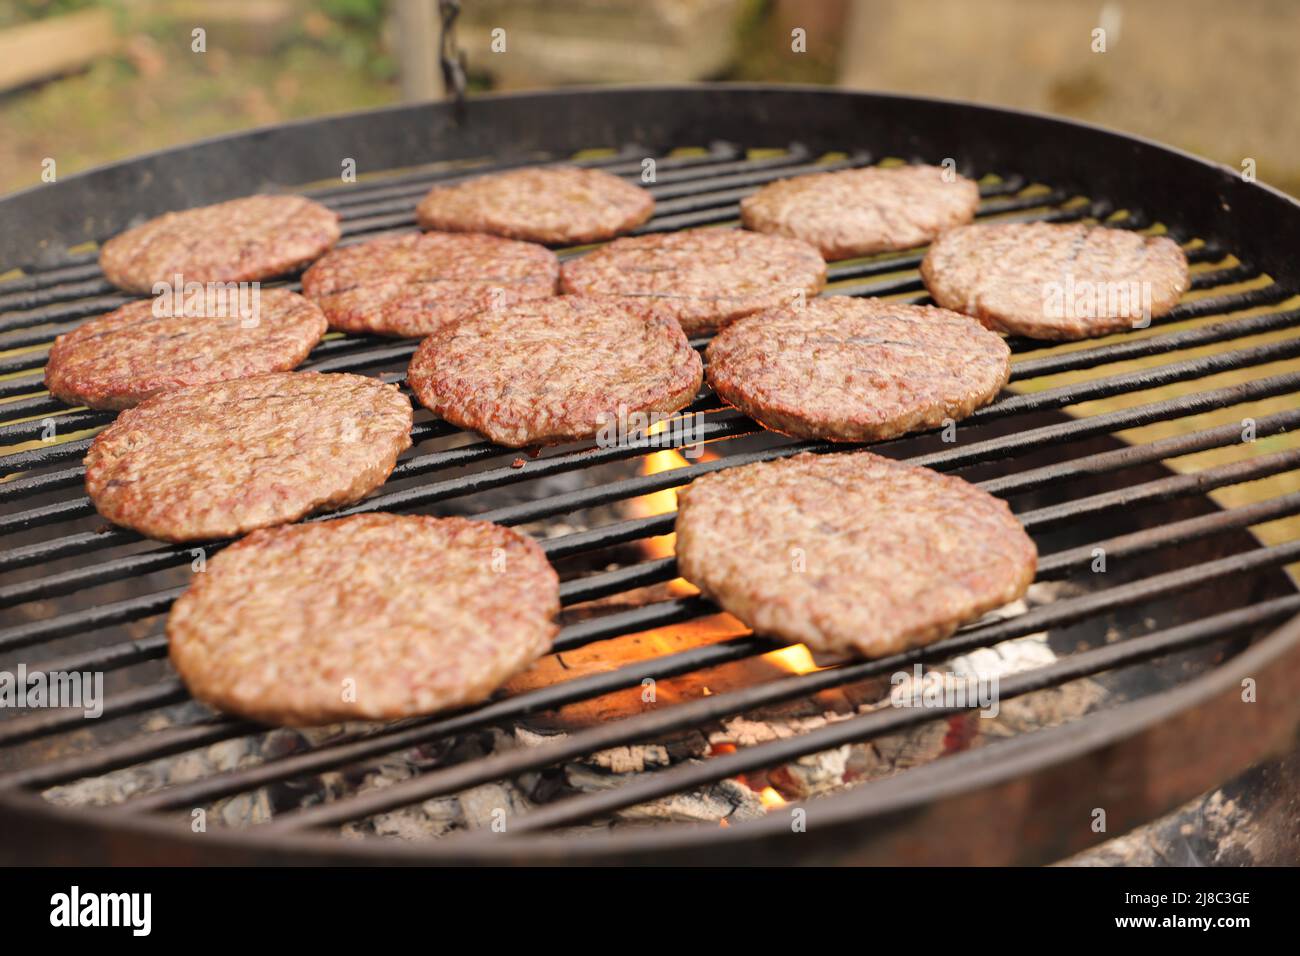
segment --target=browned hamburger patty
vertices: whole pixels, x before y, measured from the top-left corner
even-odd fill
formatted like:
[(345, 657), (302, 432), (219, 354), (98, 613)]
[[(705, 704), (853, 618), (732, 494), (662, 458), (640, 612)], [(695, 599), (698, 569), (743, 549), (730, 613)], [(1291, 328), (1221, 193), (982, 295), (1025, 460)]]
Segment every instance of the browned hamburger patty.
[(407, 381), (421, 403), (452, 423), (479, 432), (498, 444), (515, 447), (560, 443), (595, 436), (605, 426), (613, 429), (636, 414), (671, 413), (691, 402), (702, 383), (702, 362), (674, 319), (643, 314), (619, 298), (566, 296), (500, 310), (489, 310), (436, 332), (421, 343), (410, 364)]
[(939, 426), (947, 419), (958, 420), (995, 398), (1010, 376), (1010, 350), (1003, 340), (968, 317), (942, 309), (839, 296), (816, 299), (801, 309), (783, 308), (749, 316), (725, 328), (707, 349), (709, 382), (720, 397), (770, 429), (797, 436), (852, 442), (876, 441)]
[(942, 306), (974, 316), (992, 330), (1039, 339), (1074, 340), (1145, 326), (1147, 317), (1158, 317), (1170, 311), (1189, 287), (1188, 263), (1179, 245), (1166, 237), (1150, 237), (1116, 228), (1078, 224), (1022, 223), (968, 225), (944, 234), (930, 249), (921, 264), (921, 274), (934, 300)]
[(601, 170), (572, 167), (538, 167), (486, 175), (457, 184), (433, 187), (417, 207), (417, 218), (422, 228), (452, 232), (479, 232), (528, 241), (558, 245), (593, 242), (614, 237), (647, 221), (654, 211), (654, 200), (649, 192)]
[(972, 221), (980, 202), (977, 183), (951, 172), (952, 181), (946, 181), (944, 169), (932, 166), (916, 165), (884, 168), (874, 167), (805, 175), (772, 183), (741, 201), (741, 220), (748, 229), (802, 239), (817, 248), (826, 260), (835, 260), (924, 245), (949, 228)]
[(262, 280), (289, 273), (319, 257), (339, 240), (340, 232), (337, 215), (326, 207), (300, 196), (257, 195), (159, 216), (108, 240), (100, 250), (100, 266), (107, 279), (119, 288), (140, 293), (152, 292), (156, 283), (174, 283), (177, 274), (186, 282), (230, 282)]
[(538, 544), (527, 536), (495, 524), (458, 518), (372, 514), (258, 531), (216, 555), (172, 609), (167, 624), (171, 661), (193, 695), (218, 709), (272, 724), (312, 725), (352, 719), (398, 719), (480, 702), (511, 676), (548, 651), (557, 629), (558, 579)]
[(398, 455), (410, 445), (412, 406), (398, 388), (360, 375), (285, 372), (193, 386), (163, 393), (121, 413), (115, 422), (96, 437), (85, 458), (87, 491), (99, 512), (109, 520), (161, 540), (184, 541), (229, 538), (255, 529), (296, 520), (311, 512), (357, 501), (388, 478)]
[(132, 302), (112, 312), (86, 322), (55, 340), (43, 375), (47, 389), (60, 400), (99, 409), (127, 409), (157, 393), (189, 385), (240, 378), (261, 373), (290, 370), (303, 361), (328, 327), (320, 309), (301, 296), (283, 289), (263, 289), (247, 302), (222, 297), (186, 298), (175, 307), (152, 299)]
[(524, 301), (554, 296), (560, 267), (555, 254), (539, 245), (478, 234), (426, 233), (388, 237), (333, 251), (310, 268), (303, 277), (303, 293), (319, 304), (334, 329), (418, 338), (481, 310), (509, 306)]
[(675, 318), (689, 336), (709, 333), (740, 317), (816, 295), (825, 286), (826, 266), (817, 251), (803, 241), (731, 229), (713, 228), (619, 239), (561, 267), (561, 291), (591, 295), (616, 295), (625, 297), (646, 311)]
[(680, 494), (675, 536), (678, 565), (684, 577), (758, 633), (805, 644), (814, 650), (880, 657), (947, 637), (960, 625), (1023, 595), (1035, 576), (1036, 547), (1004, 502), (959, 479), (862, 452), (824, 455), (802, 454), (788, 459), (742, 466), (700, 477)]

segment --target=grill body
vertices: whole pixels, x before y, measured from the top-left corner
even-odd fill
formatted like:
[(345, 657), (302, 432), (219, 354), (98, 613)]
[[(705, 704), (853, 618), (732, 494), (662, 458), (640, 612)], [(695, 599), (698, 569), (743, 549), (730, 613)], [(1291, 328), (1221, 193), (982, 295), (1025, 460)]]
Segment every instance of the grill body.
[[(1122, 832), (1300, 742), (1300, 621), (1249, 610), (1294, 596), (1295, 586), (1279, 567), (1290, 550), (1263, 561), (1259, 542), (1239, 523), (1181, 555), (1155, 551), (1126, 586), (1219, 561), (1246, 577), (1212, 578), (1201, 588), (1151, 592), (1155, 627), (1183, 627), (1228, 608), (1243, 609), (1238, 639), (1195, 656), (1173, 687), (1076, 721), (948, 758), (810, 805), (807, 830), (794, 832), (783, 813), (728, 829), (675, 826), (573, 838), (527, 833), (439, 842), (347, 841), (316, 831), (212, 831), (197, 836), (166, 815), (52, 806), (29, 787), (0, 785), (0, 816), (9, 834), (0, 858), (110, 862), (696, 862), (1037, 863), (1061, 858), (1100, 839), (1087, 825), (1101, 795), (1111, 833)], [(1290, 252), (1300, 246), (1300, 209), (1293, 200), (1226, 169), (1148, 142), (1053, 118), (933, 100), (781, 87), (742, 86), (575, 91), (472, 99), (461, 123), (449, 105), (430, 104), (303, 122), (227, 137), (116, 164), (0, 201), (0, 265), (32, 265), (32, 275), (90, 272), (94, 257), (75, 248), (167, 210), (336, 178), (346, 157), (364, 174), (459, 160), (524, 163), (603, 146), (656, 157), (677, 146), (735, 143), (757, 146), (800, 144), (811, 156), (833, 151), (936, 162), (951, 155), (965, 172), (1009, 172), (1089, 200), (1097, 215), (1123, 211), (1162, 223), (1177, 237), (1211, 240), (1273, 283), (1217, 309), (1221, 312), (1284, 301), (1300, 284), (1300, 269)], [(1088, 474), (1073, 462), (1123, 453), (1124, 443), (1099, 426), (1062, 450), (1054, 443), (1017, 449), (1017, 434), (1078, 423), (1045, 400), (980, 432), (980, 441), (1009, 441), (1006, 452), (971, 459), (964, 477), (995, 482), (1029, 469), (1058, 468), (1062, 491), (1046, 478), (1017, 512), (1062, 508), (1142, 482), (1176, 479), (1155, 454), (1133, 461), (1145, 470)], [(1206, 497), (1155, 496), (1136, 513), (1061, 532), (1044, 516), (1049, 556), (1107, 534), (1139, 534), (1188, 520), (1214, 521), (1226, 514)], [(415, 199), (402, 184), (420, 175), (398, 173), (377, 181), (357, 232), (407, 226)], [(657, 229), (727, 220), (735, 199), (694, 207), (688, 192)], [(61, 287), (37, 283), (0, 292), (0, 312), (45, 308)], [(1189, 410), (1220, 408), (1252, 393), (1250, 382), (1187, 398)], [(18, 524), (14, 542), (39, 547), (54, 534), (45, 524)], [(715, 192), (753, 186), (742, 161), (737, 172), (715, 180)], [(942, 455), (941, 446), (919, 439), (901, 446), (908, 456)], [(1242, 680), (1258, 685), (1261, 704), (1242, 704)], [(1300, 384), (1284, 381), (1258, 394), (1294, 395)], [(1267, 325), (1272, 331), (1300, 325), (1287, 319)], [(84, 315), (104, 311), (90, 295)], [(1100, 394), (1137, 390), (1145, 379)], [(394, 362), (408, 354), (389, 342)], [(1297, 355), (1275, 345), (1278, 359)]]

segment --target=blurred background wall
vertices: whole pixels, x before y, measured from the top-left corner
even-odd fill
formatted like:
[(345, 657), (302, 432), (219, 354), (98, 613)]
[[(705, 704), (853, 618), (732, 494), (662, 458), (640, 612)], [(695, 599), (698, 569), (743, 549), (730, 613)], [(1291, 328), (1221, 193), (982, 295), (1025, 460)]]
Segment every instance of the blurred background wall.
[[(1300, 129), (1294, 106), (1300, 92), (1300, 5), (1292, 0), (979, 0), (464, 0), (458, 31), (475, 90), (533, 88), (575, 83), (734, 80), (822, 83), (970, 99), (1070, 115), (1150, 136), (1236, 166), (1253, 157), (1261, 179), (1300, 195)], [(60, 175), (116, 158), (249, 126), (436, 95), (442, 86), (436, 59), (438, 0), (0, 0), (0, 193), (40, 182), (43, 158), (56, 158)], [(1098, 49), (1096, 30), (1105, 30), (1104, 51)]]

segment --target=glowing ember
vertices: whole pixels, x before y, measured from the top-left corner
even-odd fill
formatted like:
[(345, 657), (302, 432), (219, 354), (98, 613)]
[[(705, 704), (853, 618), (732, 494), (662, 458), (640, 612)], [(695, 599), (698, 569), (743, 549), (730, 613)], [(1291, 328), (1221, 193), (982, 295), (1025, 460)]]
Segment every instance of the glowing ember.
[(770, 810), (783, 805), (787, 802), (776, 789), (770, 786), (766, 786), (759, 792), (759, 796), (765, 808)]

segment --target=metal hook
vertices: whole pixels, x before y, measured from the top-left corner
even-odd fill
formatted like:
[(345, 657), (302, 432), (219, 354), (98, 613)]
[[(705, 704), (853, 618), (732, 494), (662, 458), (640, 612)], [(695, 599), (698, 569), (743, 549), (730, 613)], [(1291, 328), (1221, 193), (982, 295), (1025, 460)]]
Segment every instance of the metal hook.
[(439, 0), (441, 18), (440, 61), (447, 92), (453, 99), (456, 122), (463, 123), (466, 113), (466, 59), (464, 51), (458, 47), (455, 36), (455, 22), (462, 8), (459, 0)]

